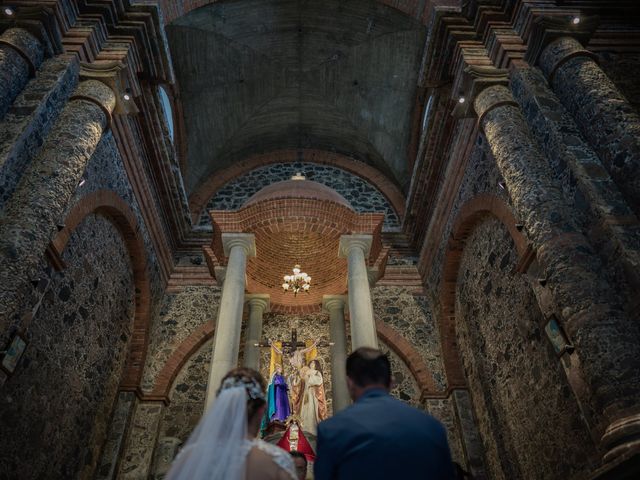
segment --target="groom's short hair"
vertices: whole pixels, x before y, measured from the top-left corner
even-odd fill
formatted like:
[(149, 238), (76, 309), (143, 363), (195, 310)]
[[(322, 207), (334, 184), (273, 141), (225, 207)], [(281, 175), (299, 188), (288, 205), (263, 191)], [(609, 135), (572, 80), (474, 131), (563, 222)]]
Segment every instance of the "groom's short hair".
[(391, 381), (391, 367), (388, 357), (380, 350), (368, 347), (360, 347), (350, 354), (347, 359), (346, 366), (346, 374), (354, 383), (360, 387), (365, 387), (369, 385), (380, 384), (390, 387)]

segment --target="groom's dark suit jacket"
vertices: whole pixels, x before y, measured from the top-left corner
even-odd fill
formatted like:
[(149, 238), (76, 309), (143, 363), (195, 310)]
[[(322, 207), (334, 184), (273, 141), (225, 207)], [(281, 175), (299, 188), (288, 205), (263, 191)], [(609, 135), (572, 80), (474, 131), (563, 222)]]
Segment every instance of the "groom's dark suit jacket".
[(380, 388), (366, 391), (354, 404), (318, 425), (317, 458), (314, 468), (315, 480), (339, 479), (344, 480), (391, 480), (420, 479), (449, 480), (454, 478), (453, 467), (444, 427), (433, 417), (394, 398)]

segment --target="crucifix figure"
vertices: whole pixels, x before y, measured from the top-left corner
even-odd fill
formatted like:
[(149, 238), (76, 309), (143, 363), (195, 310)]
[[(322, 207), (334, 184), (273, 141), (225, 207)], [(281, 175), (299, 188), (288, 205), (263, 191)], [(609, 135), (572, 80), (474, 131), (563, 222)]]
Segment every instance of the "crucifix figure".
[[(274, 355), (288, 358), (290, 367), (286, 373), (283, 360), (277, 360), (271, 364), (272, 369), (269, 387), (269, 399), (273, 401), (268, 410), (269, 414), (269, 421), (276, 419), (283, 420), (284, 412), (279, 410), (286, 410), (286, 416), (290, 414), (300, 417), (307, 417), (300, 419), (305, 430), (315, 434), (315, 428), (318, 422), (326, 417), (326, 407), (321, 362), (314, 357), (309, 359), (308, 353), (319, 347), (328, 347), (333, 343), (317, 340), (309, 345), (304, 342), (298, 341), (297, 329), (292, 325), (290, 341), (277, 341), (267, 340), (258, 343), (254, 346), (272, 349), (272, 360)], [(285, 400), (277, 395), (277, 391), (284, 390), (288, 392), (288, 406), (281, 408), (277, 405), (285, 405)], [(303, 400), (306, 394), (307, 400), (303, 409)], [(273, 399), (271, 392), (273, 387)]]

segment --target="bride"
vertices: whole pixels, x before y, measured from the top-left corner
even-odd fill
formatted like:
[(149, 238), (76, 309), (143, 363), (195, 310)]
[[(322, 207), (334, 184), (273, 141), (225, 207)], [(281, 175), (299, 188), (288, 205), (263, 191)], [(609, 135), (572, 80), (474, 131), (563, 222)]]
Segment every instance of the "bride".
[(184, 447), (176, 458), (169, 472), (165, 478), (169, 480), (246, 480), (296, 480), (293, 460), (288, 453), (278, 447), (256, 438), (266, 407), (264, 378), (257, 372), (247, 368), (236, 368), (225, 375), (213, 404), (200, 421)]

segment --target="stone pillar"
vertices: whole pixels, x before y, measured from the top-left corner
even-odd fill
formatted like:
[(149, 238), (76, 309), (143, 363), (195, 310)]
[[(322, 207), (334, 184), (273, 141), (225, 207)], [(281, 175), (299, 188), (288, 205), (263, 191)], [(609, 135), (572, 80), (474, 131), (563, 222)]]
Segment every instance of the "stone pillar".
[(255, 370), (259, 370), (260, 348), (255, 346), (260, 340), (262, 335), (263, 317), (263, 313), (268, 312), (270, 307), (270, 296), (267, 294), (253, 294), (244, 296), (249, 308), (249, 315), (247, 327), (246, 341), (244, 353), (244, 366)]
[(211, 406), (222, 379), (227, 372), (237, 366), (244, 300), (245, 278), (247, 256), (255, 256), (255, 238), (253, 234), (237, 233), (223, 233), (222, 238), (224, 253), (228, 260), (216, 325), (212, 359), (207, 390), (206, 401), (207, 408)]
[(324, 295), (322, 305), (324, 310), (328, 311), (330, 318), (330, 340), (333, 344), (331, 347), (331, 359), (333, 411), (335, 413), (347, 407), (350, 403), (349, 393), (347, 387), (346, 370), (347, 344), (344, 312), (346, 304), (346, 297), (337, 295)]
[(636, 214), (640, 214), (640, 117), (613, 83), (597, 64), (592, 53), (585, 50), (579, 42), (571, 37), (566, 36), (554, 40), (542, 51), (538, 63), (553, 89), (569, 112), (573, 115), (583, 135), (601, 159)]
[(149, 479), (152, 467), (154, 447), (156, 444), (165, 407), (164, 402), (138, 400), (135, 409), (131, 423), (128, 430), (126, 443), (120, 459), (118, 471), (115, 478), (129, 480)]
[(62, 222), (64, 214), (89, 161), (110, 121), (110, 115), (116, 104), (116, 94), (102, 82), (92, 80), (80, 83), (59, 117), (38, 154), (29, 165), (21, 178), (13, 196), (0, 217), (0, 317), (0, 331), (6, 330), (7, 324), (15, 320), (22, 307), (22, 301), (31, 289), (30, 281), (34, 280), (46, 249), (57, 230), (56, 226)]
[(34, 76), (37, 69), (43, 61), (44, 49), (39, 40), (26, 30), (19, 28), (10, 28), (0, 35), (0, 86), (0, 119), (3, 118), (13, 101), (26, 84), (30, 76)]
[(623, 311), (620, 300), (603, 276), (604, 266), (583, 235), (578, 231), (570, 209), (565, 204), (560, 187), (543, 155), (530, 135), (524, 118), (508, 89), (503, 86), (492, 86), (482, 91), (475, 99), (474, 106), (494, 157), (507, 186), (516, 214), (523, 221), (529, 239), (536, 251), (537, 260), (546, 279), (566, 331), (576, 349), (574, 355), (585, 387), (572, 383), (574, 391), (586, 417), (592, 419), (590, 426), (595, 435), (603, 435), (601, 442), (606, 460), (613, 458), (626, 449), (640, 435), (640, 415), (631, 410), (640, 396), (640, 334), (638, 328)]
[(370, 292), (366, 260), (372, 243), (372, 235), (344, 235), (340, 237), (339, 255), (348, 259), (348, 291), (352, 346), (353, 350), (364, 346), (378, 348), (377, 337)]
[(164, 479), (169, 471), (173, 461), (177, 455), (182, 444), (183, 443), (181, 439), (174, 437), (160, 437), (156, 443), (153, 464), (151, 471), (150, 478), (154, 480)]

